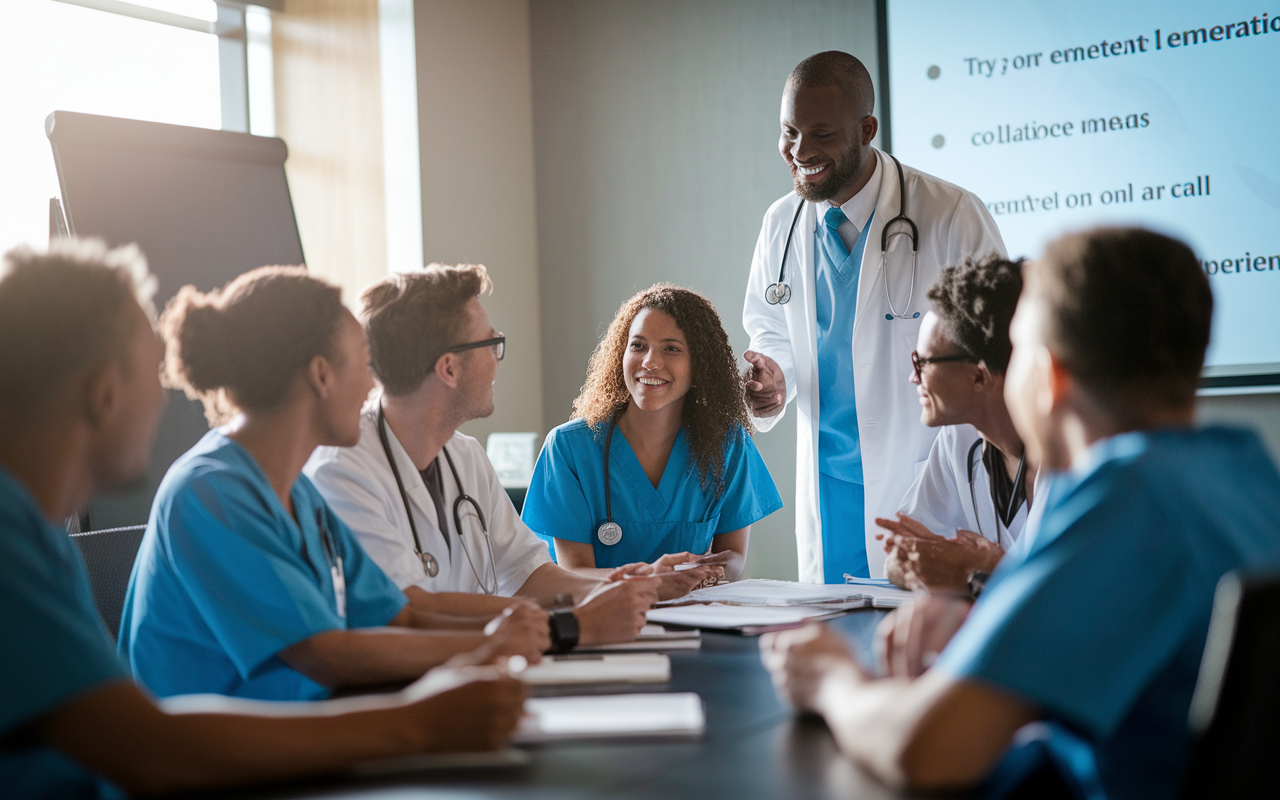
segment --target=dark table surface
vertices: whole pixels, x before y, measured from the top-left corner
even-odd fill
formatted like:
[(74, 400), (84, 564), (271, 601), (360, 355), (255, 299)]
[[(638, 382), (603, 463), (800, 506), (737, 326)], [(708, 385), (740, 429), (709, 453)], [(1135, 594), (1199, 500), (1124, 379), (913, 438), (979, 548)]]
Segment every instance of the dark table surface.
[[(326, 781), (253, 793), (262, 798), (350, 798), (397, 800), (419, 797), (470, 798), (676, 798), (892, 798), (896, 795), (866, 776), (838, 753), (832, 736), (821, 719), (799, 718), (778, 699), (760, 659), (758, 637), (704, 632), (701, 650), (672, 652), (672, 681), (650, 686), (577, 686), (554, 694), (612, 694), (635, 691), (694, 692), (703, 698), (707, 715), (706, 736), (696, 741), (611, 742), (543, 745), (531, 748), (529, 765), (494, 768), (407, 773), (375, 779)], [(863, 610), (830, 621), (851, 641), (864, 663), (870, 663), (873, 631), (886, 612)]]

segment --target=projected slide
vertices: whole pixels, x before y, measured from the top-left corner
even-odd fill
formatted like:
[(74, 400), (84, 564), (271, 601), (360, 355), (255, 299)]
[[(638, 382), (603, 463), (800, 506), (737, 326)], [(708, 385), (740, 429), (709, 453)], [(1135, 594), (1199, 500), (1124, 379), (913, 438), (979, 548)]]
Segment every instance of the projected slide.
[(1068, 3), (935, 0), (888, 0), (890, 114), (893, 150), (904, 162), (976, 192), (994, 215), (1011, 255), (1038, 256), (1046, 241), (1062, 231), (1103, 222), (1143, 224), (1184, 238), (1196, 250), (1215, 290), (1216, 314), (1206, 376), (1280, 373), (1280, 2), (1221, 2), (1078, 0)]

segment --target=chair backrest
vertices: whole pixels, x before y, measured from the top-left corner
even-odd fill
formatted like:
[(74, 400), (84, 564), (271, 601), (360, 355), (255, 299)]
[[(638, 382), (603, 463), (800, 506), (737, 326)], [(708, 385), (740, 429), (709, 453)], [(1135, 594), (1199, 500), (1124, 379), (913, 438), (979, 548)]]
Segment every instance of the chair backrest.
[(113, 639), (117, 636), (130, 575), (146, 526), (138, 525), (75, 534), (71, 534), (72, 541), (78, 546), (86, 566), (96, 605), (105, 624)]
[(1190, 725), (1198, 738), (1182, 785), (1183, 798), (1223, 797), (1244, 798), (1277, 796), (1276, 758), (1280, 750), (1280, 574), (1255, 576), (1227, 573), (1217, 587), (1207, 644), (1191, 706)]

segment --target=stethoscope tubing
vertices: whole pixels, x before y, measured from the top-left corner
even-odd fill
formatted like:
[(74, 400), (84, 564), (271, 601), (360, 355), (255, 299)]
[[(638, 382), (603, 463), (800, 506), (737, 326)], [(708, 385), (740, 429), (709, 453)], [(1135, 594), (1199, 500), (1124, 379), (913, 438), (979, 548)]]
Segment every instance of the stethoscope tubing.
[(613, 523), (611, 512), (611, 497), (609, 477), (610, 453), (612, 436), (616, 425), (616, 414), (611, 417), (609, 427), (605, 439), (603, 461), (604, 497), (606, 516), (606, 523)]
[[(900, 163), (894, 155), (887, 154), (893, 161), (896, 168), (900, 191), (900, 203), (899, 214), (887, 222), (881, 232), (881, 253), (880, 266), (890, 318), (904, 319), (912, 317), (910, 310), (913, 301), (917, 274), (918, 246), (918, 226), (905, 212), (905, 177)], [(899, 235), (909, 235), (912, 245), (912, 277), (904, 313), (898, 313), (892, 301), (887, 279), (887, 249), (890, 238)], [(766, 288), (765, 293), (766, 302), (771, 305), (786, 304), (790, 299), (790, 287), (785, 281), (785, 267), (795, 229), (800, 215), (805, 206), (805, 201), (801, 199), (792, 220), (784, 246), (777, 282)], [(892, 232), (890, 228), (896, 223), (906, 223), (910, 228), (910, 233), (903, 231)]]
[[(984, 440), (980, 438), (970, 448), (967, 457), (967, 474), (969, 487), (974, 510), (974, 517), (979, 529), (978, 533), (985, 538), (981, 523), (981, 517), (976, 498), (976, 491), (974, 487), (974, 476), (975, 472), (973, 455), (983, 445)], [(996, 524), (997, 544), (1006, 549), (1010, 546), (1000, 541), (1002, 524), (1001, 513), (996, 504), (993, 486), (992, 491), (992, 506)], [(1026, 457), (1024, 452), (1020, 459), (1019, 466), (1014, 481), (1014, 488), (1013, 497), (1017, 497), (1017, 488), (1025, 479), (1025, 469)], [(1003, 516), (1010, 516), (1007, 508)], [(1009, 530), (1005, 527), (1006, 537)]]
[[(458, 494), (452, 505), (452, 514), (454, 525), (468, 563), (482, 590), (487, 594), (496, 594), (498, 586), (494, 556), (486, 519), (478, 502), (465, 491), (454, 462), (446, 447), (441, 447), (442, 452), (450, 469)], [(459, 509), (463, 503), (469, 503), (477, 516), (490, 557), (490, 569), (494, 582), (493, 590), (488, 587), (477, 571), (465, 542)], [(424, 553), (405, 487), (390, 447), (382, 405), (379, 400), (378, 417), (378, 428), (380, 440), (397, 485), (408, 520), (414, 543), (415, 552), (421, 560)], [(450, 553), (450, 545), (447, 529), (442, 536)]]

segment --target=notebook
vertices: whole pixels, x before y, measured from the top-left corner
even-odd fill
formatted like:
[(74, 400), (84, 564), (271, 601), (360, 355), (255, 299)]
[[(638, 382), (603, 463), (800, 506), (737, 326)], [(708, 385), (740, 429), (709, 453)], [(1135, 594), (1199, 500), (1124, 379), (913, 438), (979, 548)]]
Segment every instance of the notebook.
[(663, 654), (651, 653), (596, 654), (595, 655), (573, 654), (546, 657), (538, 664), (528, 666), (517, 675), (525, 683), (531, 685), (556, 685), (602, 683), (659, 683), (669, 681), (671, 677), (671, 666), (669, 657)]
[(532, 744), (557, 741), (647, 738), (700, 738), (705, 731), (705, 711), (700, 697), (694, 693), (640, 693), (619, 695), (531, 698), (525, 701), (525, 715), (511, 740), (513, 744)]

